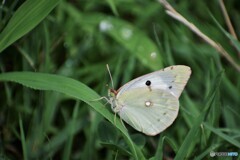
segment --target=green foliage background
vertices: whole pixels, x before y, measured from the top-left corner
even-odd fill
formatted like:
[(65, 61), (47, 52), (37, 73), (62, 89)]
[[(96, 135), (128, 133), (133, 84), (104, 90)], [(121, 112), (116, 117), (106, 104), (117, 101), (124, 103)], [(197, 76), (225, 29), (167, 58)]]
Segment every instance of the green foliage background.
[[(181, 23), (173, 19), (165, 13), (165, 9), (158, 1), (134, 0), (121, 0), (91, 1), (75, 0), (69, 1), (61, 0), (34, 0), (16, 1), (1, 1), (0, 8), (0, 123), (0, 159), (146, 159), (211, 159), (209, 152), (236, 152), (240, 154), (240, 79), (239, 72), (223, 57), (213, 48), (201, 39)], [(136, 77), (168, 66), (181, 64), (190, 66), (192, 70), (192, 75), (180, 99), (180, 110), (179, 115), (171, 127), (155, 137), (146, 136), (127, 126), (128, 130), (123, 127), (119, 118), (114, 123), (114, 114), (111, 110), (109, 105), (105, 105), (105, 101), (92, 101), (107, 95), (108, 85), (110, 81), (105, 64), (109, 64), (116, 89)], [(180, 13), (216, 42), (221, 44), (239, 66), (240, 43), (229, 34), (225, 19), (219, 5), (219, 1), (192, 1), (188, 0), (174, 1), (168, 1)], [(240, 33), (240, 3), (236, 0), (229, 0), (224, 3), (238, 37)], [(214, 159), (228, 158), (232, 160), (232, 157), (214, 157)], [(240, 159), (238, 155), (235, 159)]]

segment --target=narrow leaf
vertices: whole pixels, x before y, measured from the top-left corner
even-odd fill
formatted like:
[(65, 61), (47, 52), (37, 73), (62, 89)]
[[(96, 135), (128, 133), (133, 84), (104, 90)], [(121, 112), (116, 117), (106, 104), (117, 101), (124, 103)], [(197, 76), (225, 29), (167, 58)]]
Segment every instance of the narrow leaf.
[(14, 42), (23, 36), (30, 31), (35, 27), (51, 12), (54, 7), (58, 4), (59, 0), (43, 0), (39, 1), (33, 0), (28, 0), (22, 4), (17, 10), (12, 17), (0, 35), (0, 53), (6, 48)]

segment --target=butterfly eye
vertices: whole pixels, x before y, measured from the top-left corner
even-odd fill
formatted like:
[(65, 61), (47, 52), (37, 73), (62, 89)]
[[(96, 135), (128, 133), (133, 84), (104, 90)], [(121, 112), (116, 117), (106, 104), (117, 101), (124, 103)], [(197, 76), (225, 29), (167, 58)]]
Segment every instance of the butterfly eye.
[(151, 84), (151, 81), (147, 80), (145, 84), (148, 86), (152, 85)]

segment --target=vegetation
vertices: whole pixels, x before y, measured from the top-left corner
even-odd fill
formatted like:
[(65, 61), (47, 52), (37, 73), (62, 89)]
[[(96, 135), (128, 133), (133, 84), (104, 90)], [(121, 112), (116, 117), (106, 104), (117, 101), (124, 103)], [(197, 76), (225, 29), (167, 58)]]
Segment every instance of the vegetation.
[[(177, 1), (169, 0), (168, 4), (165, 0), (155, 1), (138, 0), (118, 1), (109, 0), (105, 1), (84, 1), (46, 0), (6, 1), (2, 0), (0, 6), (0, 124), (0, 159), (107, 159), (149, 159), (153, 160), (164, 159), (211, 159), (210, 153), (217, 152), (234, 152), (239, 154), (233, 158), (240, 159), (240, 69), (240, 44), (238, 38), (240, 34), (240, 3), (236, 0), (220, 1), (193, 1), (185, 0)], [(173, 125), (157, 136), (152, 137), (141, 134), (129, 126), (125, 129), (118, 116), (114, 121), (115, 116), (110, 107), (104, 100), (97, 101), (101, 96), (106, 96), (111, 83), (105, 64), (109, 64), (114, 83), (116, 89), (132, 79), (144, 74), (172, 65), (186, 65), (191, 67), (192, 75), (180, 99), (180, 109), (179, 114)], [(227, 158), (231, 159), (234, 157), (221, 157), (216, 155), (215, 159)]]

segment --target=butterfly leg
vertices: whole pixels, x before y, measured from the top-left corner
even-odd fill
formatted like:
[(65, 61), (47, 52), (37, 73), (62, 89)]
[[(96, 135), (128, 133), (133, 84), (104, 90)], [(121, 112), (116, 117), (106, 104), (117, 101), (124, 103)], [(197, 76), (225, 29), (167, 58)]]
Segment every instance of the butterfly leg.
[(124, 124), (122, 120), (122, 118), (120, 118), (122, 124), (126, 130), (127, 130), (127, 129)]
[(90, 101), (99, 101), (103, 99), (107, 101), (107, 103), (110, 103), (110, 100), (106, 97), (100, 97), (100, 98), (92, 100)]
[[(114, 123), (116, 126), (116, 113), (115, 111), (114, 119)], [(121, 123), (124, 127), (126, 129), (127, 131), (127, 129), (124, 124), (122, 120), (122, 118), (120, 118)]]
[(116, 126), (116, 112), (114, 115), (114, 123)]

